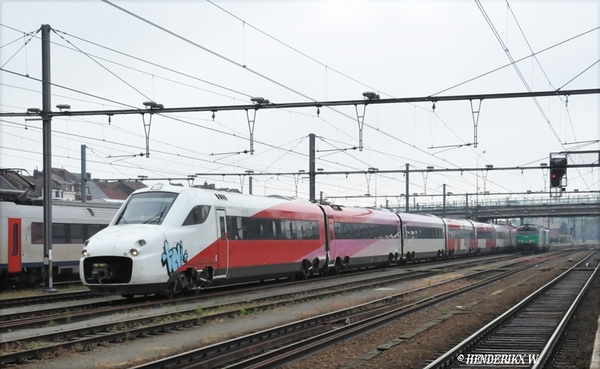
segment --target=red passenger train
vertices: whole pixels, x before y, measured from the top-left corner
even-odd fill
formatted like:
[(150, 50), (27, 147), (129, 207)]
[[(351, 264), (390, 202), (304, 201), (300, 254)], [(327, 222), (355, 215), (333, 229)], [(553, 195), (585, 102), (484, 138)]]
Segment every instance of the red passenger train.
[(159, 184), (134, 192), (123, 205), (108, 227), (86, 241), (80, 261), (80, 279), (92, 292), (128, 296), (139, 294), (159, 294), (168, 296), (213, 285), (277, 278), (304, 278), (315, 273), (330, 274), (343, 270), (405, 264), (411, 262), (503, 251), (514, 246), (514, 235), (512, 227), (425, 215), (395, 213), (384, 209), (349, 207), (318, 203), (283, 197), (263, 197)]

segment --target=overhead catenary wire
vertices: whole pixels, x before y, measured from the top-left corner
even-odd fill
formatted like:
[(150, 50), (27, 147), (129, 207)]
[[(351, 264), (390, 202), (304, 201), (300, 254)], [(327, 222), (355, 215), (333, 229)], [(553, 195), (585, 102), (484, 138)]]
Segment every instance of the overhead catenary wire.
[[(27, 33), (23, 33), (23, 38), (30, 36), (29, 39), (26, 39), (22, 46), (3, 64), (0, 67), (1, 68), (2, 68), (12, 60), (21, 50), (26, 49), (27, 44), (29, 43), (40, 30), (38, 29), (39, 30)], [(20, 37), (19, 39), (4, 45), (0, 47), (0, 49), (13, 43), (20, 40)]]
[[(543, 75), (553, 89), (555, 88), (552, 82), (546, 73), (545, 69), (544, 69), (536, 55), (533, 52), (533, 50), (512, 8), (507, 0), (506, 1), (507, 7), (515, 22), (522, 36), (525, 41), (527, 46), (532, 54), (532, 56), (540, 69)], [(559, 88), (559, 90), (563, 88), (571, 82), (580, 76), (588, 70), (594, 65), (598, 63), (598, 60), (587, 68), (574, 77), (569, 81)], [(571, 128), (575, 140), (577, 140), (573, 124), (571, 120), (569, 115), (568, 123)], [(568, 114), (568, 95), (565, 102), (561, 96), (559, 96), (560, 101), (564, 103), (567, 109)], [(560, 141), (563, 148), (564, 148), (564, 141)], [(587, 186), (585, 179), (586, 178), (582, 178), (583, 182)], [(580, 168), (577, 168), (578, 173)]]
[[(67, 34), (66, 33), (61, 31), (61, 33)], [(78, 50), (82, 52), (80, 49), (76, 48)], [(56, 85), (60, 87), (65, 87), (63, 86), (62, 86)], [(89, 54), (85, 53), (83, 53), (87, 55)], [(68, 40), (64, 40), (67, 41), (68, 43)], [(62, 37), (63, 39), (65, 38), (63, 37)], [(71, 43), (70, 43), (71, 45), (73, 44)]]
[[(583, 32), (557, 43), (533, 53), (532, 55), (528, 55), (519, 59), (516, 59), (515, 62), (517, 63), (538, 55), (551, 50), (557, 47), (574, 40), (589, 34), (595, 31), (600, 30), (600, 26), (591, 29), (587, 31)], [(466, 84), (491, 74), (513, 65), (511, 61), (510, 63), (501, 66), (484, 73), (478, 75), (474, 77), (434, 93), (429, 96), (437, 96), (441, 94)], [(559, 91), (562, 87), (558, 89)]]
[[(339, 132), (344, 132), (345, 135), (347, 131), (346, 129), (346, 131), (342, 130)], [(224, 128), (222, 127), (221, 127), (219, 128)], [(376, 148), (375, 147), (375, 149), (376, 149)]]
[[(249, 98), (253, 95), (240, 91), (203, 79), (197, 77), (190, 74), (179, 71), (139, 57), (99, 44), (92, 41), (81, 38), (63, 31), (57, 31), (76, 39), (104, 49), (129, 58), (172, 73), (204, 83), (248, 98)], [(133, 70), (150, 75), (150, 73), (139, 70), (141, 69), (131, 67), (94, 55), (95, 58), (102, 59)], [(166, 80), (173, 81), (163, 77), (158, 77)], [(209, 91), (212, 93), (219, 94), (215, 92)], [(175, 83), (181, 83), (180, 81)]]
[[(161, 26), (145, 18), (119, 6), (107, 0), (101, 0), (104, 2), (127, 14), (160, 30), (168, 34), (207, 52), (229, 63), (241, 68), (283, 88), (300, 96), (316, 102), (317, 100), (267, 76), (227, 57), (205, 47), (187, 38)], [(355, 117), (352, 117), (336, 109), (329, 108), (344, 116), (355, 121)], [(380, 130), (379, 130), (371, 125), (364, 123), (364, 125), (376, 131), (384, 133)], [(428, 155), (432, 155), (419, 148), (411, 146)], [(388, 138), (397, 139), (397, 138), (389, 134), (385, 134)], [(397, 140), (400, 142), (405, 143), (403, 140)], [(451, 165), (458, 167), (455, 163)]]
[(89, 54), (85, 52), (75, 45), (69, 40), (65, 38), (62, 34), (52, 30), (52, 31), (66, 42), (98, 65), (106, 71), (115, 77), (135, 91), (148, 100), (152, 100), (152, 99), (121, 77), (111, 70), (109, 69), (94, 58)]
[[(531, 88), (525, 79), (522, 73), (518, 67), (509, 50), (498, 33), (493, 23), (487, 14), (480, 1), (481, 0), (475, 0), (476, 3), (489, 26), (497, 40), (503, 49), (506, 55), (510, 61), (520, 79), (528, 91), (531, 92)], [(533, 97), (534, 102), (540, 112), (557, 140), (564, 148), (560, 139), (550, 120), (541, 106), (537, 98)]]
[[(321, 66), (323, 66), (328, 71), (332, 71), (346, 78), (363, 86), (373, 90), (380, 91), (380, 90), (356, 79), (332, 67), (301, 51), (285, 42), (266, 32), (258, 28), (219, 5), (210, 0), (206, 0), (207, 2), (231, 16), (239, 21), (243, 23), (244, 27), (247, 26), (253, 29), (267, 37), (288, 48)], [(388, 96), (393, 96), (388, 94), (384, 94)]]

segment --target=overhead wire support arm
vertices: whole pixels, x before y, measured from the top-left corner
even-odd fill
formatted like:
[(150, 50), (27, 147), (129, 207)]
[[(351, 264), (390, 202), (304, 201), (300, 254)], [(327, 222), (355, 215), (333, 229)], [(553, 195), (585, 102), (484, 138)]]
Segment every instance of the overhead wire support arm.
[[(164, 109), (164, 105), (157, 103), (153, 101), (147, 101), (142, 104), (149, 110), (141, 112), (143, 125), (144, 125), (144, 129), (146, 141), (146, 157), (149, 158), (149, 138), (151, 126), (152, 118), (155, 110), (160, 110)], [(149, 113), (150, 115), (148, 122), (146, 124), (145, 115), (146, 113)]]
[(145, 155), (147, 159), (149, 156), (149, 138), (151, 126), (152, 118), (153, 114), (151, 112), (148, 123), (146, 123), (145, 119), (145, 115), (146, 114), (142, 113), (142, 120), (144, 128), (145, 137), (146, 141), (146, 151)]
[(249, 152), (252, 156), (254, 152), (253, 144), (254, 145), (253, 137), (254, 133), (255, 123), (255, 119), (257, 111), (257, 109), (254, 109), (252, 114), (252, 118), (250, 118), (250, 114), (248, 110), (249, 109), (245, 109), (247, 117), (248, 122), (249, 134), (250, 144), (250, 148)]
[(479, 115), (481, 106), (483, 99), (479, 99), (479, 103), (477, 106), (476, 111), (473, 106), (473, 102), (470, 98), (471, 112), (472, 110), (472, 116), (474, 127), (474, 140), (473, 144), (474, 148), (477, 148), (478, 140), (478, 127)]
[(362, 115), (360, 115), (357, 104), (354, 104), (357, 116), (357, 119), (359, 131), (359, 145), (358, 147), (359, 151), (363, 151), (363, 134), (364, 118), (367, 105), (368, 104), (364, 104), (363, 107)]
[[(363, 108), (362, 115), (359, 113), (358, 104), (354, 103), (357, 119), (359, 131), (359, 145), (358, 147), (359, 151), (363, 151), (363, 134), (364, 120), (366, 109), (368, 102), (363, 102)], [(367, 91), (362, 94), (364, 98), (368, 101), (376, 101), (380, 100), (380, 95), (371, 91)]]

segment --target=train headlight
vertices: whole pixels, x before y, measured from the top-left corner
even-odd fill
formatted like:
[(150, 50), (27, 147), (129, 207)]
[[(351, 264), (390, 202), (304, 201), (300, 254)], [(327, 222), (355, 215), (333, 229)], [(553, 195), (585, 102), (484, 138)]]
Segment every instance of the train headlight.
[(138, 246), (142, 247), (145, 246), (147, 242), (146, 241), (145, 239), (141, 239), (136, 242), (140, 245)]
[(133, 256), (137, 256), (139, 252), (138, 251), (137, 249), (133, 248), (130, 250), (130, 254)]
[(87, 250), (85, 249), (82, 250), (82, 254), (85, 258), (86, 257), (89, 255)]

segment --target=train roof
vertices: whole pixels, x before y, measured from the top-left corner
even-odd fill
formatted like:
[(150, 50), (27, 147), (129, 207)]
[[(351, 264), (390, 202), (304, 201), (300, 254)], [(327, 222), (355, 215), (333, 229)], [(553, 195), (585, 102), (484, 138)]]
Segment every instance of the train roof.
[(274, 204), (290, 202), (290, 203), (311, 204), (312, 202), (308, 200), (287, 196), (275, 195), (265, 196), (245, 194), (234, 191), (226, 191), (214, 189), (191, 187), (173, 186), (169, 184), (158, 183), (153, 186), (137, 190), (131, 194), (150, 192), (168, 192), (180, 194), (185, 192), (190, 193), (202, 194), (208, 197), (207, 199), (211, 202), (230, 201), (234, 200), (250, 204), (254, 203), (255, 204)]

